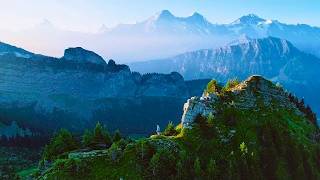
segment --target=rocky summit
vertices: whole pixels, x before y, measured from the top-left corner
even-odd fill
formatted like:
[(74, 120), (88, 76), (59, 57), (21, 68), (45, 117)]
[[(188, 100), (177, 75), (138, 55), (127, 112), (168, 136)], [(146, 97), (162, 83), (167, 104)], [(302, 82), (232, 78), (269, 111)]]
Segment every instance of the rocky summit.
[[(54, 149), (60, 142), (66, 132), (62, 132), (53, 139), (46, 149), (42, 160), (39, 165), (39, 170), (35, 177), (39, 179), (49, 179), (54, 178), (63, 179), (67, 177), (71, 179), (83, 178), (88, 179), (203, 179), (307, 179), (320, 179), (320, 166), (319, 162), (320, 152), (319, 129), (311, 115), (312, 111), (301, 101), (279, 86), (260, 76), (252, 76), (242, 82), (231, 80), (223, 87), (216, 80), (211, 81), (200, 98), (194, 97), (188, 100), (184, 107), (184, 111), (181, 122), (175, 127), (171, 122), (163, 131), (157, 130), (157, 134), (134, 141), (124, 139), (107, 144), (104, 148), (100, 149), (89, 144), (83, 144), (79, 147), (72, 147), (61, 144), (66, 149), (62, 152)], [(95, 132), (100, 128), (98, 123)]]
[(104, 64), (106, 63), (102, 57), (95, 53), (91, 51), (86, 50), (80, 47), (75, 47), (77, 48), (69, 48), (65, 50), (64, 54), (63, 59), (70, 61), (74, 61), (80, 63), (89, 63), (100, 64)]
[[(218, 90), (213, 92), (205, 93), (200, 97), (193, 97), (187, 101), (184, 106), (184, 112), (181, 120), (183, 127), (187, 128), (192, 126), (195, 120), (198, 115), (206, 116), (210, 115), (214, 116), (218, 111), (214, 108), (212, 108), (214, 104), (218, 104), (224, 101), (223, 98), (226, 98), (225, 92), (230, 97), (234, 97), (231, 102), (227, 106), (239, 109), (248, 110), (257, 110), (262, 106), (272, 108), (276, 103), (278, 108), (285, 108), (291, 110), (299, 115), (304, 114), (299, 109), (298, 105), (293, 101), (289, 97), (287, 92), (283, 90), (283, 88), (274, 84), (270, 81), (265, 79), (262, 76), (256, 75), (250, 77), (244, 81), (227, 89), (223, 92), (219, 92)], [(312, 122), (316, 124), (313, 118)]]

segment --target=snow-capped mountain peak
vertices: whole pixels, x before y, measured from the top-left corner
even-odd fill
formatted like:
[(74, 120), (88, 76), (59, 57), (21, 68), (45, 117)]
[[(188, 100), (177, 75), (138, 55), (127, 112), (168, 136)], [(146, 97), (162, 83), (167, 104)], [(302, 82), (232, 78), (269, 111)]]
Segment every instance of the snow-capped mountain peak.
[(187, 19), (199, 21), (200, 19), (200, 21), (205, 20), (206, 20), (203, 15), (199, 14), (198, 12), (194, 12), (192, 15), (187, 18)]
[(155, 15), (153, 19), (156, 20), (171, 20), (177, 18), (168, 10), (164, 10), (160, 12)]
[(231, 25), (242, 24), (252, 24), (256, 25), (262, 22), (265, 22), (266, 20), (254, 14), (249, 14), (244, 16), (243, 16), (238, 19), (230, 24), (233, 24)]

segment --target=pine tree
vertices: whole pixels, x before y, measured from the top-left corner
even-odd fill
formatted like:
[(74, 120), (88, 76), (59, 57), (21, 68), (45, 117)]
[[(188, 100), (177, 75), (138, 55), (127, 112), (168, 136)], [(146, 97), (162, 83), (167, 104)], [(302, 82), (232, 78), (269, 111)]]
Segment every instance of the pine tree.
[(122, 138), (121, 134), (119, 130), (116, 130), (113, 137), (113, 142), (117, 142), (121, 140)]
[(86, 130), (82, 138), (82, 142), (85, 147), (91, 147), (93, 142), (93, 139), (94, 137), (92, 132), (88, 130)]
[(102, 148), (99, 146), (103, 145), (101, 146), (110, 147), (112, 143), (112, 142), (111, 138), (107, 130), (98, 122), (96, 125), (95, 129), (94, 130), (93, 139), (93, 143), (96, 149), (97, 148)]

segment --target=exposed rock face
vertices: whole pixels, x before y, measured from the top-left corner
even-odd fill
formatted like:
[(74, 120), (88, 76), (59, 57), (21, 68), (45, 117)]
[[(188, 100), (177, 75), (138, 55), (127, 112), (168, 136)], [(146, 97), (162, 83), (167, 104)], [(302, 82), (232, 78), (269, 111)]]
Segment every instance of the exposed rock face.
[(215, 100), (215, 98), (205, 97), (201, 96), (203, 97), (192, 97), (192, 98), (187, 100), (187, 103), (185, 103), (183, 108), (184, 112), (182, 116), (182, 118), (181, 122), (184, 128), (191, 128), (193, 123), (195, 119), (198, 115), (205, 116), (207, 116), (211, 114), (213, 115), (215, 112), (215, 110), (209, 105), (212, 104)]
[[(246, 37), (239, 42), (234, 42), (224, 47), (213, 49), (208, 49), (189, 52), (170, 58), (166, 59), (134, 63), (130, 66), (133, 70), (144, 73), (153, 72), (165, 73), (175, 71), (183, 75), (185, 79), (216, 78), (221, 81), (225, 81), (232, 77), (236, 77), (243, 79), (254, 74), (260, 74), (269, 78), (273, 78), (278, 76), (281, 69), (289, 62), (297, 58), (305, 64), (312, 63), (317, 63), (312, 60), (309, 63), (306, 58), (311, 59), (296, 48), (288, 41), (271, 37), (263, 39), (250, 39)], [(301, 55), (305, 55), (305, 57), (300, 57)]]
[(227, 96), (233, 97), (231, 102), (225, 102), (220, 99), (225, 95), (213, 94), (209, 94), (209, 96), (193, 97), (187, 101), (184, 106), (184, 112), (182, 117), (181, 122), (184, 128), (191, 128), (194, 122), (195, 118), (199, 115), (206, 116), (210, 115), (210, 114), (214, 116), (216, 112), (215, 105), (221, 103), (228, 103), (230, 107), (234, 107), (240, 109), (256, 109), (262, 106), (271, 107), (275, 104), (279, 108), (283, 108), (290, 109), (294, 112), (300, 115), (304, 114), (297, 108), (297, 105), (290, 101), (286, 92), (282, 88), (275, 85), (270, 81), (267, 80), (260, 76), (256, 75), (250, 77), (238, 85), (226, 91), (232, 93)]
[(140, 72), (150, 72), (148, 71), (163, 73), (174, 71), (179, 72), (186, 79), (211, 78), (215, 79), (221, 82), (225, 82), (231, 78), (236, 78), (243, 80), (249, 76), (259, 74), (273, 81), (281, 83), (286, 88), (300, 97), (305, 99), (316, 111), (320, 113), (320, 97), (317, 93), (320, 89), (320, 80), (314, 77), (320, 76), (318, 69), (315, 67), (320, 67), (320, 59), (314, 56), (305, 53), (296, 48), (289, 42), (285, 40), (272, 37), (261, 39), (251, 39), (247, 37), (243, 38), (224, 47), (213, 49), (202, 50), (185, 53), (168, 59), (158, 60), (135, 63), (130, 66), (133, 70)]
[(88, 63), (101, 64), (105, 64), (105, 62), (102, 57), (95, 53), (91, 51), (86, 50), (80, 47), (75, 47), (77, 48), (69, 48), (65, 50), (64, 54), (63, 59), (70, 61), (74, 61), (80, 63)]

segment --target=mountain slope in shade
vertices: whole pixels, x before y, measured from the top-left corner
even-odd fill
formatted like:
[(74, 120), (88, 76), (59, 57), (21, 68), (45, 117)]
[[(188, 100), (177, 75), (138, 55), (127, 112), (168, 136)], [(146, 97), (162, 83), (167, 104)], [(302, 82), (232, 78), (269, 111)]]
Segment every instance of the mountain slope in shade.
[(260, 39), (253, 39), (242, 37), (238, 43), (234, 42), (227, 46), (215, 49), (208, 49), (195, 51), (186, 53), (167, 59), (134, 63), (129, 66), (134, 70), (142, 73), (149, 72), (159, 72), (164, 73), (174, 71), (181, 73), (187, 79), (213, 78), (225, 82), (231, 78), (243, 79), (249, 75), (260, 74), (266, 77), (282, 84), (287, 88), (296, 93), (301, 97), (305, 97), (308, 102), (315, 106), (314, 108), (318, 113), (319, 102), (319, 97), (316, 92), (320, 89), (320, 80), (314, 77), (319, 77), (318, 67), (320, 67), (320, 59), (312, 55), (303, 52), (298, 49), (290, 42), (282, 39), (271, 37)]
[[(165, 124), (170, 120), (176, 122), (180, 117), (179, 109), (187, 97), (200, 94), (199, 90), (203, 88), (205, 82), (193, 82), (187, 83), (179, 73), (160, 74), (154, 73), (144, 75), (131, 71), (127, 65), (120, 65), (111, 60), (107, 63), (98, 55), (82, 48), (70, 48), (66, 50), (64, 56), (60, 58), (56, 58), (33, 54), (26, 51), (6, 44), (6, 48), (1, 47), (0, 52), (8, 52), (0, 55), (0, 122), (8, 131), (14, 121), (23, 129), (33, 132), (50, 133), (61, 127), (76, 131), (80, 131), (94, 125), (96, 121), (104, 122), (112, 129), (123, 128), (124, 133), (138, 133), (147, 134), (154, 128), (154, 124)], [(3, 129), (0, 135), (7, 135)], [(126, 114), (120, 112), (130, 109)], [(16, 51), (24, 56), (17, 56)]]
[(34, 54), (25, 50), (21, 48), (16, 47), (2, 42), (0, 42), (0, 56), (8, 54), (12, 54), (18, 57), (27, 58), (29, 58), (34, 55)]

